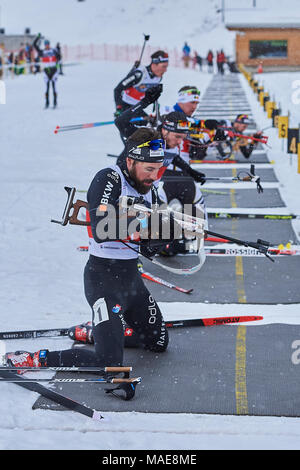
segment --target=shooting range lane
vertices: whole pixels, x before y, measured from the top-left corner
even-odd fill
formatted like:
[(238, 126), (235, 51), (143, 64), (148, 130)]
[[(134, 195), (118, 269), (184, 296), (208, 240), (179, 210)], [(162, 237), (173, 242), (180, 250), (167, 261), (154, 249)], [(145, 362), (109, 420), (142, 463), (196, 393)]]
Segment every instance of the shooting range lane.
[[(92, 384), (81, 385), (61, 384), (59, 388), (61, 393), (101, 411), (129, 411), (159, 413), (201, 413), (300, 417), (299, 389), (300, 385), (299, 367), (292, 362), (292, 342), (300, 337), (300, 326), (283, 324), (261, 325), (257, 324), (251, 326), (237, 325), (216, 326), (211, 328), (191, 327), (169, 329), (170, 341), (168, 350), (163, 355), (135, 349), (125, 349), (124, 365), (133, 365), (133, 376), (142, 376), (142, 381), (133, 400), (125, 402), (104, 394), (103, 387)], [(224, 316), (230, 315), (230, 304), (283, 304), (300, 302), (300, 282), (299, 261), (297, 256), (275, 257), (275, 264), (263, 256), (257, 257), (235, 257), (209, 256), (200, 271), (191, 276), (180, 276), (163, 271), (158, 267), (143, 259), (144, 269), (181, 287), (195, 289), (189, 296), (148, 281), (144, 281), (157, 301), (170, 302), (182, 302), (182, 315), (188, 314), (188, 302), (199, 302), (199, 318), (204, 317), (203, 302), (224, 304)], [(209, 230), (254, 242), (259, 238), (278, 244), (297, 240), (289, 220), (209, 219)], [(265, 189), (262, 195), (254, 189), (221, 189), (222, 194), (205, 193), (207, 207), (264, 208), (286, 208), (278, 189)], [(214, 76), (201, 104), (212, 103), (209, 98), (222, 100), (222, 105), (216, 101), (216, 109), (226, 105), (232, 115), (241, 109), (240, 102), (246, 102), (246, 97), (241, 87), (238, 74), (222, 77)], [(198, 263), (196, 256), (178, 256), (171, 258), (159, 258), (174, 267)], [(237, 170), (225, 164), (223, 170), (205, 169), (207, 176), (235, 176)], [(259, 165), (256, 170), (261, 177), (262, 187), (265, 181), (277, 181), (272, 168), (259, 171)], [(35, 404), (35, 408), (52, 409), (63, 409), (40, 397)], [(269, 162), (267, 154), (262, 152), (250, 158), (249, 164), (257, 160)], [(256, 305), (254, 315), (261, 315)], [(284, 322), (284, 305), (282, 309)], [(239, 157), (242, 162), (248, 161)]]

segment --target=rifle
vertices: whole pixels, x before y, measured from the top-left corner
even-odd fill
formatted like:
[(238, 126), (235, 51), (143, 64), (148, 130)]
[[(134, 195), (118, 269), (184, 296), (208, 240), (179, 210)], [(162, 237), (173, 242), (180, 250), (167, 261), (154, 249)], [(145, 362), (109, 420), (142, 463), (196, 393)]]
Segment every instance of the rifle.
[[(204, 217), (196, 217), (180, 212), (175, 211), (168, 207), (165, 209), (161, 209), (155, 205), (154, 208), (149, 208), (144, 205), (143, 197), (122, 196), (119, 201), (120, 207), (135, 214), (137, 218), (141, 219), (145, 216), (160, 214), (162, 218), (165, 222), (170, 222), (171, 218), (180, 226), (186, 236), (195, 237), (198, 241), (198, 254), (200, 261), (198, 264), (190, 268), (173, 268), (162, 264), (155, 259), (138, 251), (128, 245), (127, 241), (120, 240), (123, 244), (160, 267), (176, 274), (192, 274), (198, 271), (203, 265), (205, 261), (204, 238), (209, 235), (221, 238), (232, 242), (242, 246), (254, 248), (274, 262), (274, 259), (269, 255), (268, 250), (270, 246), (270, 242), (259, 239), (255, 242), (251, 242), (238, 239), (214, 232), (209, 231), (205, 229), (206, 221)], [(90, 225), (90, 221), (83, 221), (78, 219), (79, 210), (83, 207), (88, 209), (88, 203), (80, 200), (73, 202), (76, 190), (76, 188), (64, 187), (68, 195), (67, 200), (61, 221), (53, 220), (50, 221), (64, 226), (69, 223), (75, 225)]]

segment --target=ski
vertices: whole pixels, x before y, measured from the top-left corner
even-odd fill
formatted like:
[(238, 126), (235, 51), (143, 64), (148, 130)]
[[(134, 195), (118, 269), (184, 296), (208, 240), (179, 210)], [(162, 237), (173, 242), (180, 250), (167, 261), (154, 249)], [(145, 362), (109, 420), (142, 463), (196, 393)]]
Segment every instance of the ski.
[[(234, 246), (234, 244), (229, 247), (222, 244), (209, 247), (205, 247), (206, 256), (243, 256), (245, 257), (249, 256), (251, 257), (258, 256), (260, 257), (265, 255), (253, 247), (239, 247), (238, 245)], [(292, 245), (291, 248), (286, 249), (282, 248), (268, 247), (268, 254), (272, 256), (291, 256), (300, 255), (300, 247), (296, 247)]]
[(85, 366), (75, 367), (76, 366), (68, 367), (48, 367), (46, 366), (41, 368), (25, 367), (18, 367), (0, 366), (0, 371), (11, 371), (13, 372), (17, 371), (26, 372), (30, 372), (34, 371), (35, 373), (40, 372), (48, 371), (55, 372), (91, 372), (100, 374), (103, 373), (122, 373), (127, 374), (132, 371), (132, 367), (123, 366), (117, 367), (108, 367), (102, 368), (89, 366)]
[(5, 382), (16, 382), (16, 384), (30, 391), (35, 392), (48, 399), (70, 410), (84, 415), (95, 420), (99, 421), (105, 419), (100, 412), (93, 409), (73, 400), (37, 382), (28, 382), (26, 378), (22, 378), (18, 374), (11, 371), (0, 370), (0, 377), (5, 380)]
[(277, 220), (285, 220), (300, 219), (300, 215), (292, 214), (276, 214), (246, 213), (241, 213), (219, 212), (213, 212), (208, 210), (207, 212), (209, 218), (220, 219), (244, 218), (250, 219), (254, 219)]
[(212, 326), (228, 324), (233, 324), (245, 322), (249, 322), (263, 320), (263, 316), (229, 316), (225, 317), (217, 317), (197, 319), (189, 319), (169, 321), (165, 321), (165, 326), (168, 328), (184, 327), (201, 326), (205, 327)]
[[(190, 164), (233, 164), (246, 163), (245, 160), (209, 160), (205, 159), (203, 160), (190, 160)], [(265, 164), (268, 163), (272, 163), (270, 162), (259, 162), (255, 161), (255, 165)]]
[(44, 337), (64, 337), (68, 336), (68, 328), (61, 328), (59, 329), (51, 329), (29, 330), (20, 331), (4, 332), (0, 332), (0, 340), (21, 339), (37, 338)]
[[(227, 240), (219, 239), (214, 239), (221, 242), (220, 245), (205, 247), (205, 252), (206, 256), (218, 255), (237, 256), (260, 256), (264, 254), (254, 248), (247, 247), (243, 248), (237, 247), (224, 248), (223, 244), (228, 244), (235, 245), (234, 243)], [(291, 250), (287, 250), (269, 249), (269, 254), (276, 255), (276, 256), (281, 255), (288, 254), (293, 255), (291, 254), (296, 254), (295, 252), (291, 253)], [(76, 250), (83, 252), (88, 252), (88, 246), (79, 246)], [(194, 253), (189, 253), (185, 254), (179, 254), (176, 256), (187, 256), (194, 255)]]
[(89, 128), (102, 126), (114, 124), (114, 121), (105, 121), (101, 122), (87, 123), (75, 125), (61, 126), (56, 126), (55, 130), (54, 131), (55, 134), (62, 132)]
[(150, 281), (154, 282), (169, 288), (186, 294), (190, 294), (193, 290), (194, 289), (188, 289), (188, 290), (172, 284), (162, 279), (147, 272), (143, 271), (141, 274), (142, 278), (146, 279)]
[(11, 382), (19, 384), (20, 383), (78, 383), (82, 384), (83, 383), (97, 383), (116, 384), (120, 384), (124, 383), (131, 384), (131, 383), (136, 384), (141, 382), (141, 377), (133, 378), (114, 378), (116, 377), (108, 378), (92, 378), (88, 379), (82, 378), (36, 378), (20, 377), (19, 374), (16, 378), (12, 377), (4, 378), (0, 378), (0, 382)]

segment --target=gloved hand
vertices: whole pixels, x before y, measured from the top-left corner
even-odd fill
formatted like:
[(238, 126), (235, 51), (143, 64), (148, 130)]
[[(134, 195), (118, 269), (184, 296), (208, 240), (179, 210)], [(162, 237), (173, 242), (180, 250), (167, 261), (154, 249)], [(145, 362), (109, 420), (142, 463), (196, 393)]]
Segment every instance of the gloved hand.
[(205, 174), (191, 168), (190, 171), (190, 175), (194, 180), (202, 185), (206, 182), (206, 176)]
[(162, 92), (163, 87), (162, 84), (157, 85), (147, 90), (146, 89), (145, 96), (141, 102), (144, 108), (151, 104), (158, 100)]
[(197, 145), (191, 145), (189, 151), (189, 156), (191, 160), (202, 160), (204, 159), (206, 155), (207, 149), (206, 147), (201, 147), (201, 144)]
[(116, 110), (114, 114), (114, 117), (117, 118), (122, 112), (122, 106), (120, 105), (119, 104), (116, 108)]
[(216, 129), (220, 126), (220, 125), (219, 121), (212, 119), (209, 119), (205, 120), (205, 126), (206, 128), (211, 130)]
[[(253, 136), (254, 138), (259, 139), (260, 139), (262, 135), (262, 131), (260, 131), (256, 132)], [(254, 141), (253, 140), (253, 144), (259, 143)]]

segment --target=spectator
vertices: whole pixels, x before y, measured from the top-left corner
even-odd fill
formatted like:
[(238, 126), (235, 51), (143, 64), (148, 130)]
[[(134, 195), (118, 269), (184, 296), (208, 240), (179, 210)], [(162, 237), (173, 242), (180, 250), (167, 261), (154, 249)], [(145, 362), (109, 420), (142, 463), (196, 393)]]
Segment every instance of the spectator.
[(213, 56), (214, 58), (212, 50), (209, 50), (209, 51), (206, 58), (208, 67), (208, 71), (209, 73), (213, 73)]
[(189, 67), (189, 63), (191, 58), (190, 55), (191, 49), (188, 45), (186, 41), (182, 50), (183, 54), (183, 59), (184, 65), (186, 68)]
[(222, 76), (224, 73), (224, 65), (226, 61), (225, 55), (222, 49), (221, 51), (217, 53), (217, 60), (218, 74), (219, 72)]

